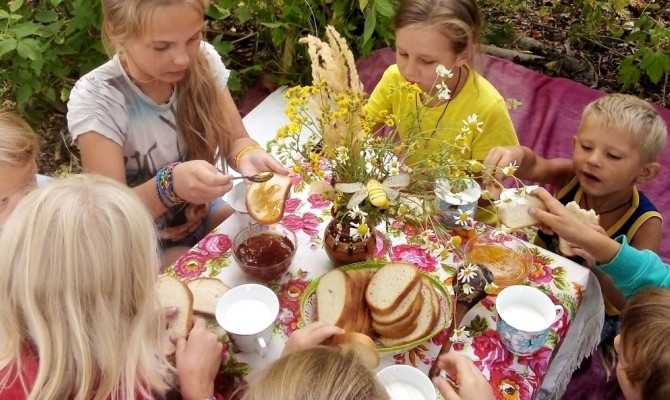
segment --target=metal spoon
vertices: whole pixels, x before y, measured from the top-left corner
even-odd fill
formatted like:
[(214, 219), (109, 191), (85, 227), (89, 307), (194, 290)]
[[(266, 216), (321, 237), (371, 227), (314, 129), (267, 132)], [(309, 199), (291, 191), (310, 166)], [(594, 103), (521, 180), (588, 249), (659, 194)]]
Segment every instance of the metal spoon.
[(265, 182), (269, 180), (274, 176), (273, 172), (260, 172), (256, 174), (249, 176), (237, 176), (232, 178), (233, 180), (238, 179), (246, 179), (252, 182), (256, 183), (260, 183)]

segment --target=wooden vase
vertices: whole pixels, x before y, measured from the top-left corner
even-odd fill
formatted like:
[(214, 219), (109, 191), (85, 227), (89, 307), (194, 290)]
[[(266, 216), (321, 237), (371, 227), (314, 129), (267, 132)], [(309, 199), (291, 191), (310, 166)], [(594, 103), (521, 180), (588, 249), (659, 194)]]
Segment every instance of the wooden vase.
[(354, 239), (350, 234), (351, 225), (347, 224), (342, 224), (338, 218), (333, 218), (326, 227), (324, 234), (324, 247), (327, 254), (335, 266), (340, 266), (368, 260), (374, 253), (376, 249), (376, 241), (374, 228), (370, 227), (370, 235), (364, 239), (358, 238)]

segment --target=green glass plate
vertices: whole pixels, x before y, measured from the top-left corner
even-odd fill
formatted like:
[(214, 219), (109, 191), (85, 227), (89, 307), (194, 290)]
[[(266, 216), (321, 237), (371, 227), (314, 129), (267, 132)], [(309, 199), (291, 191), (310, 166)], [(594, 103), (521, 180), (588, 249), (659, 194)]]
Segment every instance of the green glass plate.
[[(446, 289), (438, 279), (431, 275), (420, 271), (422, 275), (428, 279), (434, 287), (439, 299), (440, 307), (440, 313), (438, 317), (438, 322), (433, 330), (427, 335), (417, 340), (402, 345), (390, 347), (383, 347), (379, 341), (375, 340), (380, 354), (394, 354), (407, 351), (427, 341), (439, 333), (450, 324), (452, 316), (452, 304), (451, 297)], [(317, 320), (316, 295), (316, 290), (321, 278), (319, 277), (311, 282), (305, 290), (302, 297), (300, 307), (300, 313), (305, 324), (311, 323)], [(368, 261), (349, 265), (339, 268), (343, 270), (376, 270), (386, 265), (389, 261)]]

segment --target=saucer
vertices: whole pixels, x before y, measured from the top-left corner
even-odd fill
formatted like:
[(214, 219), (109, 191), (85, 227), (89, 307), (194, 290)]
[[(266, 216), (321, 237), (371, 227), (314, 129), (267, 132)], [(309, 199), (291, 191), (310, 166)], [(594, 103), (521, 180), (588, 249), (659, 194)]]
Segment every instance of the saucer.
[(428, 376), (418, 369), (409, 365), (403, 364), (396, 364), (383, 369), (376, 374), (376, 378), (381, 385), (385, 388), (391, 400), (435, 400), (437, 396), (435, 388)]

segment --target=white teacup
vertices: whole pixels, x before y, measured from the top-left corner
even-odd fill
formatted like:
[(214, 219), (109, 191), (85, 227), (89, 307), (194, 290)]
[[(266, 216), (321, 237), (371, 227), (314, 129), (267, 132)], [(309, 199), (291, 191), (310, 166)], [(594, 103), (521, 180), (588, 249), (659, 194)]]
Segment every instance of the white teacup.
[(536, 288), (523, 285), (514, 285), (503, 289), (496, 297), (496, 307), (498, 315), (497, 328), (501, 341), (509, 351), (518, 355), (526, 355), (533, 354), (543, 346), (546, 341), (551, 325), (562, 317), (564, 310), (562, 306), (554, 304), (548, 296)]
[(246, 182), (240, 182), (231, 189), (226, 196), (226, 200), (231, 206), (234, 210), (237, 215), (244, 215), (248, 214), (248, 212), (245, 201), (246, 194), (247, 190), (247, 186)]
[(263, 359), (267, 354), (267, 343), (269, 342), (272, 329), (279, 312), (279, 302), (276, 294), (270, 289), (265, 286), (257, 284), (244, 284), (233, 288), (224, 294), (219, 300), (216, 307), (216, 319), (219, 324), (227, 333), (229, 338), (236, 348), (243, 352), (258, 352)]
[(384, 387), (391, 400), (402, 400), (406, 399), (417, 400), (435, 400), (437, 396), (434, 385), (425, 373), (418, 369), (410, 365), (402, 364), (396, 364), (384, 368), (376, 374), (376, 378), (380, 384)]

